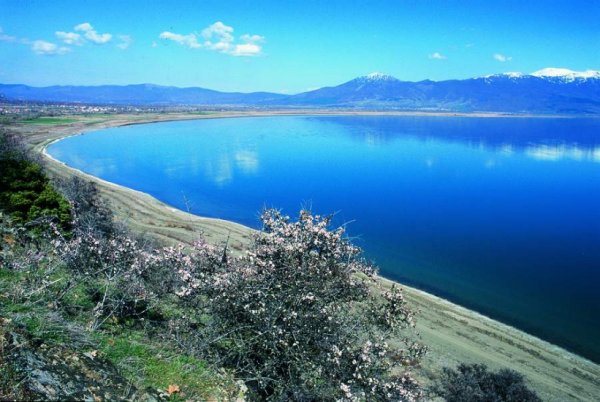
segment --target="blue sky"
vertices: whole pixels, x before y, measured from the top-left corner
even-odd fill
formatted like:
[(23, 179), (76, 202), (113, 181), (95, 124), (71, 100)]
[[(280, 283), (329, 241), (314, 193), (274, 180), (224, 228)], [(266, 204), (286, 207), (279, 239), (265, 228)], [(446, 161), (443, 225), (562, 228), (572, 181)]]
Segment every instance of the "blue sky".
[(150, 83), (180, 86), (198, 86), (227, 91), (269, 91), (295, 93), (318, 87), (337, 84), (377, 70), (408, 81), (458, 79), (510, 71), (531, 72), (547, 67), (562, 67), (577, 70), (600, 70), (600, 1), (417, 1), (285, 1), (181, 1), (60, 1), (0, 0), (0, 83), (21, 83), (38, 86)]

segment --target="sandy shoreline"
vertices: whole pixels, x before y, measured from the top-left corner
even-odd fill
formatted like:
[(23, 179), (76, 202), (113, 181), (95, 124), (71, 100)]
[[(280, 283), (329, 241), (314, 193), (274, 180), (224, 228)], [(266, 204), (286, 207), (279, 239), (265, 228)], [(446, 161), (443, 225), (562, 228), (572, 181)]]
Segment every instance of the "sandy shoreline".
[[(461, 361), (486, 363), (495, 368), (508, 367), (524, 373), (544, 400), (596, 400), (600, 394), (600, 366), (547, 342), (438, 297), (416, 289), (403, 286), (407, 298), (412, 305), (420, 311), (417, 328), (430, 351), (424, 360), (421, 376), (426, 380), (445, 366), (452, 366)], [(220, 112), (204, 115), (175, 114), (115, 115), (92, 115), (88, 117), (76, 117), (78, 122), (61, 125), (19, 124), (7, 127), (22, 136), (33, 149), (44, 157), (48, 171), (56, 177), (80, 176), (97, 183), (101, 193), (110, 203), (117, 216), (125, 221), (134, 230), (147, 233), (167, 242), (191, 242), (201, 234), (210, 242), (219, 243), (230, 235), (230, 246), (236, 250), (242, 250), (251, 237), (252, 229), (229, 221), (199, 217), (173, 208), (144, 193), (96, 178), (71, 168), (47, 154), (46, 147), (53, 142), (66, 137), (106, 128), (137, 124), (179, 120), (284, 115), (372, 115), (480, 117), (500, 118), (507, 117), (550, 117), (520, 115), (482, 114), (382, 112), (293, 111), (274, 111), (270, 112)], [(393, 282), (383, 279), (387, 284)]]

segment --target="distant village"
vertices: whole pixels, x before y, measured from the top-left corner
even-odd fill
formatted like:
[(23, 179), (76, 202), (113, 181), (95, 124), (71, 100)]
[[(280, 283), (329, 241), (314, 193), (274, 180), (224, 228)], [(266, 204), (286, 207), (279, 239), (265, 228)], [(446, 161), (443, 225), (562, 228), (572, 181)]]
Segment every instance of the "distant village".
[[(128, 114), (147, 113), (196, 113), (210, 111), (220, 111), (231, 110), (231, 108), (226, 106), (209, 106), (187, 105), (165, 106), (112, 105), (70, 103), (62, 103), (19, 101), (11, 101), (0, 99), (0, 117), (4, 120), (12, 120), (17, 118), (32, 118), (42, 116), (55, 116), (74, 115), (97, 114), (120, 114), (124, 113)], [(243, 107), (237, 106), (236, 109), (244, 109)]]

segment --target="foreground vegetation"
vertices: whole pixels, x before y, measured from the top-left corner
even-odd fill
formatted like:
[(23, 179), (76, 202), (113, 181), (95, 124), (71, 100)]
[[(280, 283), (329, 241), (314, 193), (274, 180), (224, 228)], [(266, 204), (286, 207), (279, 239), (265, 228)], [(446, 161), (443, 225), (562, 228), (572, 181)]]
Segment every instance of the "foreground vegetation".
[[(70, 201), (55, 191), (36, 163), (27, 159), (25, 153), (13, 143), (1, 153), (1, 163), (5, 166), (26, 165), (30, 170), (4, 170), (0, 179), (3, 183), (21, 183), (30, 189), (31, 199), (37, 199), (51, 186), (56, 202), (47, 206), (40, 215), (30, 219), (10, 202), (1, 204), (0, 221), (0, 399), (74, 399), (98, 397), (102, 399), (178, 399), (183, 397), (229, 399), (236, 397), (240, 387), (229, 373), (219, 370), (200, 357), (181, 349), (170, 337), (168, 325), (171, 319), (182, 314), (176, 296), (159, 289), (157, 280), (132, 282), (130, 261), (135, 255), (157, 247), (153, 242), (136, 238), (123, 227), (114, 223), (112, 213), (99, 198), (93, 185), (79, 180), (59, 183), (62, 192)], [(62, 219), (66, 204), (70, 223), (67, 227)], [(49, 361), (58, 361), (65, 366), (49, 368)], [(80, 387), (69, 387), (73, 382), (84, 385)]]
[(0, 204), (3, 210), (11, 215), (12, 220), (18, 224), (25, 224), (43, 217), (54, 217), (62, 229), (68, 229), (71, 222), (70, 205), (54, 188), (42, 172), (42, 168), (38, 163), (28, 160), (23, 149), (16, 143), (13, 137), (2, 135), (0, 139), (0, 172)]
[[(220, 330), (212, 322), (219, 314), (208, 303), (206, 283), (187, 276), (152, 283), (152, 278), (168, 279), (160, 269), (180, 266), (190, 254), (207, 263), (212, 258), (213, 266), (224, 267), (236, 277), (243, 278), (245, 265), (229, 255), (227, 247), (212, 248), (201, 244), (194, 250), (181, 248), (165, 249), (146, 239), (138, 239), (114, 223), (109, 210), (98, 201), (94, 190), (85, 183), (78, 181), (61, 185), (76, 211), (72, 237), (60, 230), (55, 220), (55, 231), (36, 236), (7, 219), (3, 220), (8, 241), (3, 244), (3, 284), (6, 288), (7, 302), (1, 305), (12, 306), (1, 314), (11, 322), (2, 326), (10, 331), (25, 331), (34, 338), (43, 339), (48, 343), (82, 345), (82, 353), (92, 353), (113, 362), (125, 376), (139, 387), (149, 387), (172, 391), (171, 398), (176, 398), (183, 393), (194, 400), (211, 396), (232, 397), (244, 389), (233, 377), (246, 380), (246, 396), (260, 398), (277, 394), (277, 383), (288, 383), (290, 377), (270, 376), (263, 372), (254, 377), (248, 375), (257, 350), (264, 356), (260, 337), (234, 332), (215, 348), (207, 340), (228, 328), (237, 329), (237, 319), (231, 318), (232, 304), (223, 310)], [(382, 384), (399, 379), (409, 366), (418, 363), (419, 348), (411, 347), (415, 339), (405, 327), (412, 319), (404, 303), (400, 303), (404, 316), (400, 315), (400, 338), (407, 337), (404, 350), (415, 358), (404, 362), (392, 353), (375, 365), (384, 368), (371, 371)], [(299, 222), (291, 222), (280, 216), (266, 214), (266, 230), (276, 239), (287, 230), (308, 228), (307, 222), (313, 222), (315, 228), (331, 233), (325, 222), (305, 213)], [(125, 275), (133, 254), (149, 257), (146, 274)], [(276, 276), (285, 272), (267, 272), (252, 262), (249, 267), (260, 271), (266, 288), (278, 292)], [(341, 383), (338, 393), (342, 397), (361, 395), (360, 385)], [(40, 255), (48, 255), (48, 261), (29, 261), (25, 250), (31, 249), (33, 243), (43, 251)], [(241, 305), (240, 317), (251, 322), (262, 333), (263, 319), (252, 321), (255, 309), (244, 310)], [(284, 359), (274, 358), (271, 365), (256, 365), (278, 375), (287, 371), (279, 366)], [(352, 303), (359, 302), (356, 308), (348, 313), (363, 315), (369, 303), (367, 299), (346, 299)], [(248, 298), (248, 281), (238, 280), (232, 289), (241, 289)], [(295, 266), (293, 253), (278, 262), (289, 268)], [(325, 393), (326, 385), (312, 383), (307, 391)], [(312, 327), (293, 327), (292, 333), (321, 329), (312, 322)], [(315, 356), (311, 349), (297, 358), (303, 363)], [(293, 356), (293, 347), (279, 345), (278, 352)], [(276, 253), (266, 253), (264, 263), (286, 252), (285, 248)], [(124, 247), (118, 259), (109, 257), (118, 245)], [(82, 273), (76, 267), (96, 265), (100, 268)], [(315, 286), (314, 276), (307, 275), (301, 283)], [(5, 271), (4, 261), (22, 261)], [(380, 326), (373, 331), (384, 337), (388, 329)], [(156, 250), (162, 250), (161, 264), (155, 264)], [(357, 277), (363, 283), (371, 283), (370, 275)], [(303, 368), (292, 379), (302, 383)], [(276, 306), (290, 295), (279, 293)], [(357, 374), (346, 367), (339, 375), (338, 379), (346, 373)], [(416, 396), (421, 392), (412, 385), (409, 389)], [(271, 246), (256, 241), (255, 248)], [(274, 337), (267, 342), (273, 347), (278, 338)], [(62, 251), (58, 255), (51, 250), (56, 246)], [(262, 387), (258, 377), (267, 377)], [(262, 300), (251, 298), (245, 301), (258, 302)], [(169, 288), (173, 292), (164, 292), (161, 287)], [(158, 354), (151, 352), (160, 345)], [(307, 261), (314, 261), (309, 253)], [(394, 367), (399, 371), (387, 370)]]
[[(48, 230), (41, 233), (28, 231), (5, 217), (1, 223), (3, 243), (2, 302), (3, 332), (14, 338), (18, 334), (52, 348), (67, 344), (84, 349), (95, 358), (105, 358), (120, 366), (123, 375), (136, 386), (177, 391), (193, 398), (220, 397), (230, 399), (241, 394), (251, 399), (298, 400), (415, 400), (422, 394), (408, 370), (417, 361), (424, 348), (408, 340), (404, 349), (392, 349), (386, 342), (412, 324), (412, 315), (397, 288), (383, 294), (385, 302), (381, 303), (371, 289), (373, 269), (357, 258), (359, 251), (344, 240), (342, 231), (327, 231), (328, 219), (315, 217), (304, 211), (299, 222), (292, 223), (274, 211), (267, 211), (264, 216), (265, 230), (257, 239), (252, 251), (242, 258), (229, 258), (226, 251), (199, 241), (190, 251), (180, 247), (157, 247), (149, 242), (131, 237), (124, 229), (110, 223), (110, 212), (95, 202), (93, 187), (83, 182), (69, 183), (76, 216), (72, 231), (67, 235), (50, 219), (44, 223)], [(23, 384), (24, 370), (12, 367), (5, 359), (4, 368), (15, 379), (3, 385), (3, 394), (9, 397), (25, 397), (33, 390), (14, 388), (12, 384)], [(163, 352), (157, 355), (155, 349), (159, 345)]]

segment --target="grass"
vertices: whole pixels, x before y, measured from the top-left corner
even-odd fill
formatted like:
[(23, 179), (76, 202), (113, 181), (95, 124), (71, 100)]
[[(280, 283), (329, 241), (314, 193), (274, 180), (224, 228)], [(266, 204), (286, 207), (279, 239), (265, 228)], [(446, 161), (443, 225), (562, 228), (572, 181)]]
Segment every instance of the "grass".
[(35, 117), (37, 118), (32, 118), (16, 121), (21, 124), (45, 125), (54, 125), (69, 124), (74, 123), (80, 120), (75, 118), (59, 117)]
[[(84, 331), (90, 310), (96, 305), (90, 299), (89, 290), (95, 283), (79, 283), (71, 289), (61, 302), (67, 306), (68, 315), (58, 318), (58, 311), (53, 308), (52, 296), (55, 292), (41, 293), (35, 297), (14, 297), (14, 291), (19, 288), (28, 289), (30, 281), (35, 272), (21, 272), (0, 268), (0, 318), (10, 318), (10, 322), (29, 334), (34, 339), (39, 339), (48, 345), (62, 345), (76, 350), (84, 343), (86, 349), (95, 348), (101, 357), (106, 358), (118, 368), (120, 374), (137, 387), (141, 389), (167, 390), (169, 386), (178, 386), (180, 391), (169, 396), (171, 401), (186, 400), (190, 398), (197, 400), (219, 400), (232, 382), (226, 375), (216, 372), (201, 359), (185, 354), (170, 342), (163, 342), (160, 336), (152, 337), (137, 325), (132, 327), (126, 322), (110, 322), (105, 329), (92, 332)], [(170, 315), (180, 313), (169, 308), (169, 302), (161, 310)], [(68, 280), (66, 271), (59, 270), (51, 278), (63, 277)], [(77, 343), (72, 336), (85, 341)], [(160, 331), (160, 325), (154, 329)], [(67, 327), (67, 319), (71, 328)]]
[(126, 330), (115, 334), (96, 333), (100, 354), (117, 366), (126, 378), (137, 386), (165, 390), (171, 385), (177, 385), (181, 391), (180, 396), (192, 395), (203, 400), (207, 400), (219, 393), (222, 383), (218, 383), (219, 376), (207, 366), (205, 362), (194, 357), (175, 353), (163, 344), (147, 339), (142, 331)]
[(0, 125), (6, 124), (10, 124), (15, 122), (17, 120), (12, 116), (0, 116)]

